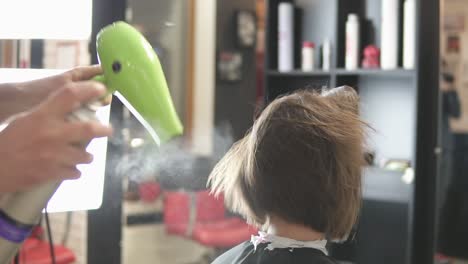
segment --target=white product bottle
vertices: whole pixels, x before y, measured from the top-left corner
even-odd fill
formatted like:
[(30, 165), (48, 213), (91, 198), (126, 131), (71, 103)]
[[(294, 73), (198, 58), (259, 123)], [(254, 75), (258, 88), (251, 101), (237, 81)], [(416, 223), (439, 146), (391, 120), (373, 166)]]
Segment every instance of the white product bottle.
[(381, 45), (381, 65), (382, 69), (396, 69), (398, 66), (398, 44), (399, 40), (398, 35), (398, 20), (399, 0), (382, 0), (382, 6)]
[(294, 7), (292, 3), (287, 3), (283, 2), (279, 4), (278, 13), (279, 14), (278, 21), (278, 71), (283, 72), (292, 71), (294, 67)]
[(302, 51), (302, 61), (301, 65), (302, 67), (302, 71), (306, 71), (309, 72), (314, 70), (314, 51), (315, 45), (313, 42), (305, 41), (303, 42)]
[(348, 19), (346, 25), (346, 41), (345, 64), (345, 68), (348, 70), (354, 70), (358, 68), (359, 62), (359, 50), (360, 42), (359, 38), (360, 34), (359, 23), (359, 17), (355, 14), (349, 14)]
[(416, 45), (415, 47), (416, 39), (416, 27), (415, 4), (415, 0), (405, 0), (404, 5), (404, 36), (403, 43), (404, 41), (403, 48), (403, 67), (406, 69), (413, 69), (415, 65), (415, 53)]
[(331, 60), (331, 45), (329, 39), (325, 39), (322, 50), (322, 70), (324, 71), (328, 71), (330, 70)]
[(21, 39), (23, 40), (19, 40), (19, 63), (18, 67), (21, 68), (30, 68), (31, 60), (31, 40), (29, 39)]

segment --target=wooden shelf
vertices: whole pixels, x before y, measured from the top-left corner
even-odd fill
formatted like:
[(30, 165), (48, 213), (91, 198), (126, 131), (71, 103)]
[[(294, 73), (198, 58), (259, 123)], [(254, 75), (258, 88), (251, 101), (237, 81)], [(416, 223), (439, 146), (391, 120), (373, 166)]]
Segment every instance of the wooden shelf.
[(330, 71), (320, 71), (306, 72), (299, 70), (295, 70), (288, 72), (282, 72), (275, 70), (267, 70), (266, 74), (273, 77), (329, 77), (333, 75), (340, 76), (376, 76), (399, 77), (413, 77), (415, 73), (415, 70), (409, 70), (400, 68), (393, 70), (371, 69), (366, 69), (348, 70), (341, 68)]
[(299, 70), (295, 70), (288, 72), (280, 72), (276, 70), (271, 70), (267, 71), (267, 74), (271, 76), (281, 76), (288, 77), (286, 76), (295, 77), (301, 77), (314, 76), (318, 76), (329, 77), (331, 74), (331, 72), (327, 71), (318, 71), (306, 72)]
[(399, 77), (413, 77), (415, 72), (414, 70), (409, 70), (400, 68), (398, 69), (393, 70), (371, 69), (366, 69), (348, 70), (340, 68), (335, 70), (336, 75), (339, 76), (378, 76)]

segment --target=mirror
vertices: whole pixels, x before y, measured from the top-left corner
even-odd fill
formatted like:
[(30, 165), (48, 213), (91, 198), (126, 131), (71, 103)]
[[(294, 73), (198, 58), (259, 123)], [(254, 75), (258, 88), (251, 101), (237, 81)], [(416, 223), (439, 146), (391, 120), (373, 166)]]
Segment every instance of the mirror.
[[(176, 109), (184, 126), (185, 135), (157, 148), (151, 141), (143, 127), (124, 108), (124, 154), (117, 167), (117, 175), (123, 178), (124, 194), (122, 205), (123, 220), (122, 229), (122, 263), (202, 263), (216, 253), (215, 249), (199, 243), (192, 238), (187, 224), (189, 211), (193, 214), (191, 203), (197, 194), (203, 196), (207, 177), (212, 168), (214, 160), (213, 155), (211, 131), (214, 123), (214, 67), (215, 41), (214, 34), (216, 13), (214, 1), (176, 0), (149, 1), (137, 0), (129, 0), (127, 4), (126, 20), (142, 32), (155, 50), (161, 62)], [(217, 212), (224, 214), (223, 205), (215, 202), (222, 210)]]
[(468, 242), (468, 186), (467, 168), (468, 164), (468, 51), (468, 30), (467, 26), (468, 8), (468, 2), (453, 0), (441, 0), (441, 54), (440, 69), (439, 134), (438, 140), (440, 149), (438, 179), (437, 185), (438, 189), (437, 195), (436, 248), (435, 263), (468, 263), (468, 252), (466, 246)]

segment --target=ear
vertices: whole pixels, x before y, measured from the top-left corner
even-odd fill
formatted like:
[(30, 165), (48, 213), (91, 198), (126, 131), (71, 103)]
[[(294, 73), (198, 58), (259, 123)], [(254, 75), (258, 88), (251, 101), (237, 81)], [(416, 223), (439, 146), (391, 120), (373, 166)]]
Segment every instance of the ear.
[(359, 97), (356, 91), (352, 87), (348, 86), (342, 86), (340, 87), (323, 91), (321, 96), (328, 98), (334, 102), (337, 106), (344, 110), (347, 110), (352, 112), (358, 114), (359, 110)]

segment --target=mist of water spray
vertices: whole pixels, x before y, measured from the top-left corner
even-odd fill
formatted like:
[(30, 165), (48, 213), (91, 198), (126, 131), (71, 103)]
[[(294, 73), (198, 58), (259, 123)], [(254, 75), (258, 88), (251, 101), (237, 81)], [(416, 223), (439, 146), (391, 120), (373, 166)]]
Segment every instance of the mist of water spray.
[[(213, 148), (212, 155), (205, 157), (199, 156), (192, 153), (182, 138), (176, 138), (158, 147), (154, 144), (146, 144), (133, 148), (129, 148), (129, 152), (115, 161), (116, 174), (127, 177), (130, 181), (139, 182), (156, 178), (163, 185), (167, 188), (199, 188), (206, 185), (206, 179), (215, 164), (227, 151), (233, 143), (232, 128), (226, 123), (216, 126), (213, 137)], [(136, 140), (134, 146), (139, 145), (136, 143), (142, 143)]]

